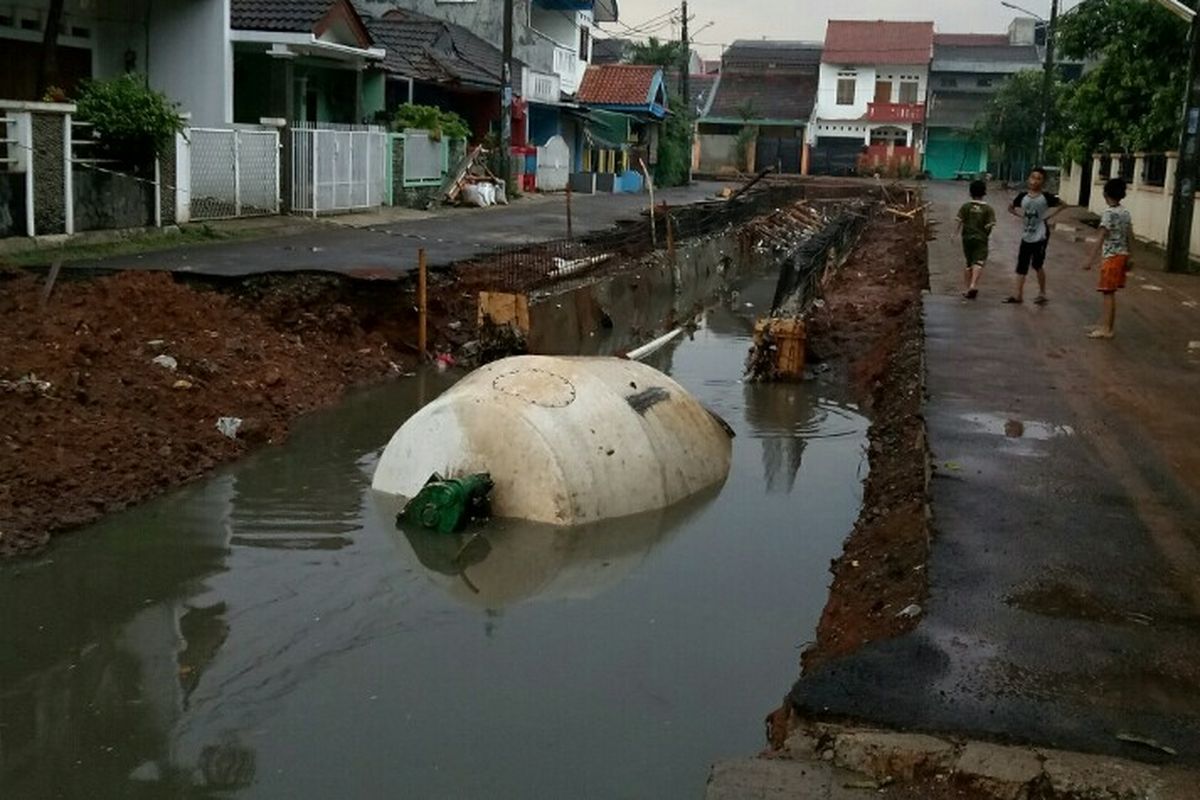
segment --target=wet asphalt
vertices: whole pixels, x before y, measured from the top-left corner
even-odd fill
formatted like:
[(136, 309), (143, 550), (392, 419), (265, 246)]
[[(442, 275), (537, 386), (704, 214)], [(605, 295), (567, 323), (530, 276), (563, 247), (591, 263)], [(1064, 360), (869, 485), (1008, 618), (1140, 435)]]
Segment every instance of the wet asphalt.
[[(112, 270), (140, 269), (177, 271), (219, 276), (240, 276), (265, 272), (322, 271), (376, 277), (399, 275), (417, 268), (417, 250), (425, 248), (429, 267), (442, 267), (499, 249), (567, 237), (565, 194), (515, 200), (508, 206), (484, 209), (442, 208), (433, 216), (358, 227), (314, 223), (312, 230), (204, 246), (185, 246), (163, 251), (110, 257), (70, 263), (73, 268)], [(607, 229), (624, 220), (637, 220), (650, 202), (647, 194), (598, 194), (572, 196), (572, 230), (575, 236)], [(672, 188), (656, 193), (655, 201), (681, 206), (713, 198), (721, 183), (699, 182), (687, 187)]]
[(1200, 764), (1200, 421), (1194, 401), (1200, 387), (1200, 277), (1162, 274), (1150, 254), (1137, 252), (1129, 287), (1118, 295), (1117, 339), (1097, 342), (1084, 336), (1100, 309), (1094, 273), (1081, 270), (1093, 230), (1064, 215), (1049, 247), (1049, 304), (1017, 306), (999, 303), (1009, 293), (1020, 224), (1001, 212), (1009, 196), (995, 188), (990, 199), (1001, 214), (979, 300), (961, 300), (961, 250), (950, 239), (954, 212), (966, 196), (965, 184), (933, 184), (926, 190), (941, 237), (930, 245), (931, 292), (925, 298), (928, 439), (932, 450), (930, 593), (917, 630), (896, 639), (875, 642), (800, 679), (790, 696), (801, 709), (915, 730), (961, 734), (1164, 762)]

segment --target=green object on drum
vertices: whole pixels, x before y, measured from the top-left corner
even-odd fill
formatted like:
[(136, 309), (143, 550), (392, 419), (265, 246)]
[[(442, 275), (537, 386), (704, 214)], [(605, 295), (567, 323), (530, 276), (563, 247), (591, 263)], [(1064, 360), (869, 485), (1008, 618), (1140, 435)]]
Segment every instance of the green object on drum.
[(406, 522), (445, 534), (460, 532), (469, 520), (488, 516), (489, 496), (494, 484), (488, 473), (475, 474), (455, 479), (446, 479), (435, 473), (415, 497), (409, 501), (399, 515), (398, 522)]

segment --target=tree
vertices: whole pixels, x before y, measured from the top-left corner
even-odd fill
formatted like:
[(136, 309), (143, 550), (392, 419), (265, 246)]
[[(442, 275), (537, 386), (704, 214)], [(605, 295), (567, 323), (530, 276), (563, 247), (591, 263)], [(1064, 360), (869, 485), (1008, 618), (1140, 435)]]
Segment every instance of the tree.
[(655, 184), (663, 187), (676, 186), (686, 184), (689, 178), (692, 150), (692, 138), (693, 120), (687, 108), (683, 107), (682, 101), (677, 98), (671, 101), (671, 111), (662, 124), (658, 147), (658, 159), (655, 169)]
[(629, 60), (631, 64), (654, 65), (660, 66), (666, 69), (678, 69), (681, 63), (685, 63), (686, 51), (681, 41), (661, 41), (654, 37), (650, 37), (646, 43), (632, 43), (629, 54)]
[(1110, 151), (1167, 150), (1177, 147), (1181, 106), (1185, 86), (1188, 57), (1188, 26), (1160, 5), (1142, 0), (1089, 0), (1062, 17), (1056, 36), (1060, 53), (1065, 59), (1095, 62), (1078, 81), (1068, 85), (1060, 103), (1062, 124), (1051, 131), (1050, 144), (1061, 155), (1073, 161), (1082, 161), (1098, 150)]
[[(991, 100), (985, 117), (977, 129), (975, 135), (1001, 149), (1001, 161), (1008, 164), (1030, 165), (1037, 152), (1037, 145), (1042, 113), (1043, 70), (1026, 70), (1011, 76), (1005, 80)], [(1056, 79), (1051, 86), (1050, 116), (1047, 122), (1047, 129), (1052, 132), (1059, 128), (1061, 100), (1063, 93), (1062, 85)]]
[(42, 42), (42, 55), (35, 95), (40, 99), (58, 79), (57, 43), (64, 7), (64, 0), (51, 0), (47, 13)]

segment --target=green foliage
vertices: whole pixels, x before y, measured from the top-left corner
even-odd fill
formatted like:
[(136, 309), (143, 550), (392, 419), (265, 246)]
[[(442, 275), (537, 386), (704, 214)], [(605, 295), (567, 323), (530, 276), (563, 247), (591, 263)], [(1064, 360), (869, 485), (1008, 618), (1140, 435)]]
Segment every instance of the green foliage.
[(753, 166), (749, 163), (750, 149), (750, 145), (758, 138), (758, 127), (751, 125), (744, 125), (738, 134), (735, 143), (735, 148), (738, 164), (738, 169), (750, 170)]
[(417, 129), (430, 131), (431, 138), (438, 142), (444, 136), (454, 139), (465, 139), (470, 137), (470, 129), (465, 120), (456, 113), (442, 110), (436, 107), (406, 103), (397, 109), (392, 121), (393, 130)]
[(670, 41), (661, 41), (654, 37), (650, 37), (646, 43), (634, 43), (629, 50), (629, 62), (633, 64), (654, 65), (661, 66), (665, 68), (679, 68), (684, 62), (688, 54), (682, 42), (678, 40)]
[(149, 89), (143, 76), (131, 73), (106, 81), (89, 81), (84, 84), (77, 102), (77, 113), (81, 119), (92, 124), (104, 154), (128, 164), (145, 163), (149, 156), (157, 156), (165, 150), (176, 134), (184, 130), (184, 123), (179, 114), (178, 106), (161, 93)]
[(687, 108), (678, 100), (671, 100), (671, 112), (664, 121), (660, 132), (658, 148), (658, 162), (655, 168), (655, 185), (663, 187), (676, 186), (685, 184), (689, 178), (692, 153), (693, 120)]
[(1158, 4), (1139, 0), (1088, 0), (1063, 17), (1056, 38), (1060, 53), (1066, 59), (1098, 61), (1080, 80), (1068, 86), (1062, 100), (1062, 126), (1053, 127), (1050, 144), (1065, 157), (1080, 162), (1097, 151), (1171, 150), (1177, 145), (1188, 58), (1188, 25)]
[[(1007, 78), (992, 99), (985, 117), (974, 134), (991, 142), (1002, 150), (1004, 159), (1031, 164), (1037, 152), (1037, 144), (1042, 117), (1044, 72), (1040, 70), (1026, 70)], [(1061, 118), (1063, 87), (1056, 77), (1051, 86), (1050, 112), (1047, 127), (1048, 131), (1058, 130)]]

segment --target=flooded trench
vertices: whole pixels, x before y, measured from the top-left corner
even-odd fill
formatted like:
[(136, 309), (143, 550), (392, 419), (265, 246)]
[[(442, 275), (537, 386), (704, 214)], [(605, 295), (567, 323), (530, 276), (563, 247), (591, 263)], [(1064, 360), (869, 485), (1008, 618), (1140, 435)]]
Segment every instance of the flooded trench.
[(742, 287), (741, 296), (704, 312), (698, 330), (651, 358), (735, 428), (732, 472), (722, 489), (660, 513), (570, 533), (497, 520), (473, 544), (395, 529), (391, 508), (368, 488), (374, 463), (396, 427), (456, 377), (430, 372), (352, 395), (340, 408), (304, 419), (288, 442), (63, 540), (39, 560), (0, 566), (0, 792), (5, 798), (92, 797), (473, 797), (699, 797), (712, 760), (763, 746), (762, 714), (777, 705), (825, 603), (829, 568), (860, 508), (867, 421), (828, 385), (749, 385), (740, 381), (753, 321), (750, 298), (769, 298), (774, 282), (760, 279)]

